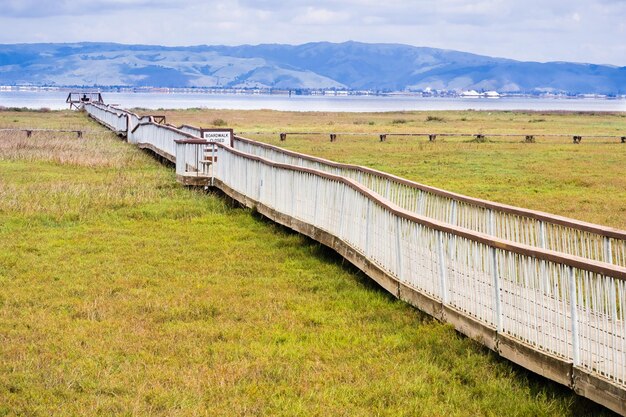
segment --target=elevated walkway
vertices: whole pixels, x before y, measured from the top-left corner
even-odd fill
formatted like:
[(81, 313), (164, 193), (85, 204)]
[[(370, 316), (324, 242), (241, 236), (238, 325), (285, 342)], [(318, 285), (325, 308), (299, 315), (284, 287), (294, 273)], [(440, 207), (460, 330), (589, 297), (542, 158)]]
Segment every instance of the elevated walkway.
[[(392, 294), (444, 322), (451, 323), (457, 330), (519, 365), (569, 387), (579, 394), (626, 416), (626, 270), (623, 264), (626, 232), (520, 208), (504, 206), (423, 186), (381, 172), (313, 158), (235, 137), (235, 147), (206, 140), (194, 134), (198, 129), (156, 123), (152, 118), (112, 107), (88, 103), (84, 108), (95, 119), (126, 136), (128, 141), (175, 161), (177, 178), (183, 183), (196, 181), (215, 186), (234, 199), (275, 221), (333, 248)], [(551, 247), (551, 240), (570, 243)], [(504, 234), (511, 229), (524, 232)]]

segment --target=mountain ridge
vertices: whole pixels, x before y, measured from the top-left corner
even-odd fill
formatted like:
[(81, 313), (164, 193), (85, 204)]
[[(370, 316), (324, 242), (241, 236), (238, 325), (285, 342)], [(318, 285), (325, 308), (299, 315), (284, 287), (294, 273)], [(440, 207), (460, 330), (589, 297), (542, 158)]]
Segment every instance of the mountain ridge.
[(337, 89), (391, 91), (415, 91), (444, 90), (448, 91), (491, 90), (506, 93), (581, 93), (619, 95), (626, 94), (626, 67), (585, 63), (516, 61), (512, 59), (486, 56), (459, 51), (390, 43), (365, 43), (350, 41), (342, 43), (312, 42), (299, 45), (269, 44), (231, 46), (219, 45), (171, 46), (90, 42), (66, 43), (0, 44), (0, 84), (7, 85), (27, 84), (57, 86), (198, 87), (242, 88)]

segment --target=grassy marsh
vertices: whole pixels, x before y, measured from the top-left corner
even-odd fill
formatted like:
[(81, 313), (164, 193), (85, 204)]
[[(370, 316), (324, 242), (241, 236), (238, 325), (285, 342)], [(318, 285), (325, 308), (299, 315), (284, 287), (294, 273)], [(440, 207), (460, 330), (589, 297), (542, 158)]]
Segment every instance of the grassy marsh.
[[(97, 415), (213, 416), (224, 415), (466, 416), (470, 415), (561, 416), (602, 415), (608, 412), (564, 388), (522, 370), (386, 294), (327, 249), (256, 217), (251, 211), (230, 207), (221, 197), (178, 187), (172, 171), (111, 134), (79, 140), (73, 136), (48, 138), (0, 136), (0, 416)], [(34, 128), (40, 115), (25, 115)], [(99, 129), (92, 121), (88, 128)]]

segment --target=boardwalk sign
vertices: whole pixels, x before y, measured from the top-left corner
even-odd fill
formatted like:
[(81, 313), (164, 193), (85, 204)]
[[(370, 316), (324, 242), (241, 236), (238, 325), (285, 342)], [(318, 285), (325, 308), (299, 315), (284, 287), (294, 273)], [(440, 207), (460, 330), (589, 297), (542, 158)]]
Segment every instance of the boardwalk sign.
[(202, 129), (202, 138), (209, 142), (218, 143), (233, 148), (233, 129)]

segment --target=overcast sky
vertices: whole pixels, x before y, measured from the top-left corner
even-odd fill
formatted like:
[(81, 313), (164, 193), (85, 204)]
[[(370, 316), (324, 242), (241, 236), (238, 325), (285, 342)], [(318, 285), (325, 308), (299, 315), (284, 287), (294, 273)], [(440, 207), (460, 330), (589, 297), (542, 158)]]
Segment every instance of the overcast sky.
[(317, 0), (223, 0), (213, 1), (191, 0), (167, 1), (161, 0), (0, 0), (0, 43), (68, 42), (93, 41), (171, 45), (223, 44), (228, 45), (274, 43), (298, 44), (317, 41), (341, 42), (351, 40), (367, 42), (398, 43), (458, 50), (493, 56), (535, 61), (569, 61), (626, 66), (626, 0), (491, 0), (473, 1), (451, 0)]

